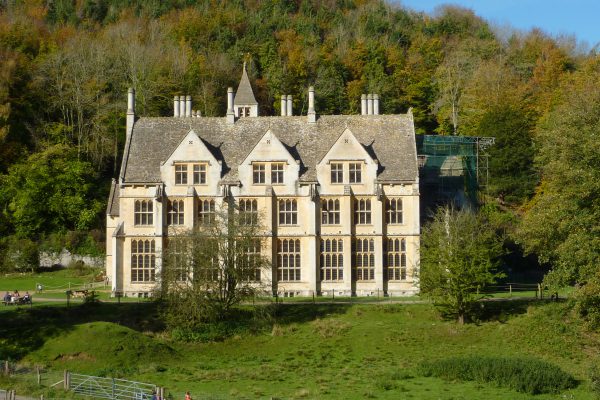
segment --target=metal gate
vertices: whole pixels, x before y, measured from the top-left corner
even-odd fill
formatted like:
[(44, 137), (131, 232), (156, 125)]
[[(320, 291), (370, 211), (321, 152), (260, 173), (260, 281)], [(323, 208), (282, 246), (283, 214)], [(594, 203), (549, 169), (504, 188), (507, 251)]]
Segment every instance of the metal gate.
[(68, 373), (66, 385), (66, 388), (76, 393), (96, 398), (115, 400), (151, 400), (153, 392), (157, 389), (154, 385), (150, 384), (120, 379), (92, 376), (72, 373)]

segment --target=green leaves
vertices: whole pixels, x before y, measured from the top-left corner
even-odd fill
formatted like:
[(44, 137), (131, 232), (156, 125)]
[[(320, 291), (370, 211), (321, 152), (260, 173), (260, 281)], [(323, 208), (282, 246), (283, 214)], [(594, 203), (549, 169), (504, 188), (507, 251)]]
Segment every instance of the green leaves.
[(420, 287), (423, 294), (431, 299), (447, 315), (456, 317), (461, 323), (472, 314), (474, 302), (485, 296), (479, 294), (487, 285), (492, 284), (503, 275), (496, 272), (499, 257), (502, 253), (501, 240), (482, 216), (467, 210), (456, 210), (452, 208), (440, 208), (430, 223), (424, 227), (422, 234)]

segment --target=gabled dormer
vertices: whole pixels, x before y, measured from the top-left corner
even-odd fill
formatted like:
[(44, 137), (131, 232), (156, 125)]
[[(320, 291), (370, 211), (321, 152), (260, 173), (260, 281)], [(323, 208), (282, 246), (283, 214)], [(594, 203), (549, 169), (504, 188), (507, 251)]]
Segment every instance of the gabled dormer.
[(322, 187), (334, 192), (342, 191), (344, 186), (351, 185), (355, 191), (370, 192), (374, 187), (374, 183), (377, 176), (378, 165), (376, 161), (347, 127), (334, 143), (317, 166), (317, 173), (319, 182)]
[(246, 68), (246, 64), (244, 61), (242, 76), (237, 90), (235, 95), (233, 104), (235, 116), (236, 118), (251, 117), (258, 117), (258, 103), (255, 98), (248, 76)]
[(243, 186), (247, 188), (254, 188), (259, 191), (264, 189), (265, 186), (280, 187), (290, 189), (295, 188), (299, 173), (299, 165), (282, 142), (277, 137), (270, 129), (261, 138), (239, 166), (239, 176)]
[(187, 193), (187, 188), (192, 186), (196, 188), (196, 192), (209, 194), (215, 192), (221, 176), (221, 164), (215, 157), (201, 138), (192, 130), (181, 140), (181, 141), (168, 158), (160, 166), (161, 178), (170, 193), (175, 191), (179, 191)]

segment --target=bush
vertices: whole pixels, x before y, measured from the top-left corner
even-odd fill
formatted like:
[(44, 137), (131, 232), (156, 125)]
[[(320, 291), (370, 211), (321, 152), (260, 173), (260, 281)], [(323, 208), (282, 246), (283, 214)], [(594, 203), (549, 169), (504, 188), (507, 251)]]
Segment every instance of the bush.
[(484, 383), (491, 383), (501, 386), (508, 387), (517, 391), (531, 394), (550, 393), (557, 393), (576, 386), (577, 382), (574, 377), (563, 371), (558, 367), (547, 362), (531, 358), (521, 358), (469, 356), (467, 357), (456, 357), (435, 361), (422, 363), (419, 368), (422, 375), (439, 377), (450, 380), (473, 381)]
[(29, 271), (32, 272), (39, 267), (39, 253), (37, 243), (25, 238), (24, 239), (13, 237), (8, 241), (8, 245), (6, 251), (6, 258), (5, 262), (6, 266), (5, 270), (15, 270), (21, 272)]

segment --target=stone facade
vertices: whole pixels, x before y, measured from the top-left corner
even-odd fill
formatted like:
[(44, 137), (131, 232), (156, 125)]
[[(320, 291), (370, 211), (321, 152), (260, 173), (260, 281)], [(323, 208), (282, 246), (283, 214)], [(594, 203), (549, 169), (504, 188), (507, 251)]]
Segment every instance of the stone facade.
[(229, 100), (226, 118), (192, 117), (196, 112), (186, 113), (187, 117), (157, 118), (135, 118), (135, 99), (130, 91), (127, 125), (127, 140), (119, 179), (113, 182), (107, 213), (107, 250), (106, 267), (113, 291), (138, 296), (152, 292), (160, 265), (160, 256), (166, 239), (176, 231), (191, 229), (202, 220), (204, 213), (219, 209), (227, 201), (239, 202), (249, 200), (256, 205), (264, 231), (260, 251), (272, 260), (272, 270), (262, 272), (262, 282), (283, 296), (411, 295), (418, 291), (417, 276), (419, 261), (419, 188), (414, 127), (411, 113), (404, 115), (378, 115), (379, 103), (363, 115), (319, 116), (314, 114), (313, 91), (308, 116), (293, 116), (291, 108), (284, 116), (272, 117), (257, 116), (258, 108), (244, 68), (238, 92), (245, 94)]

